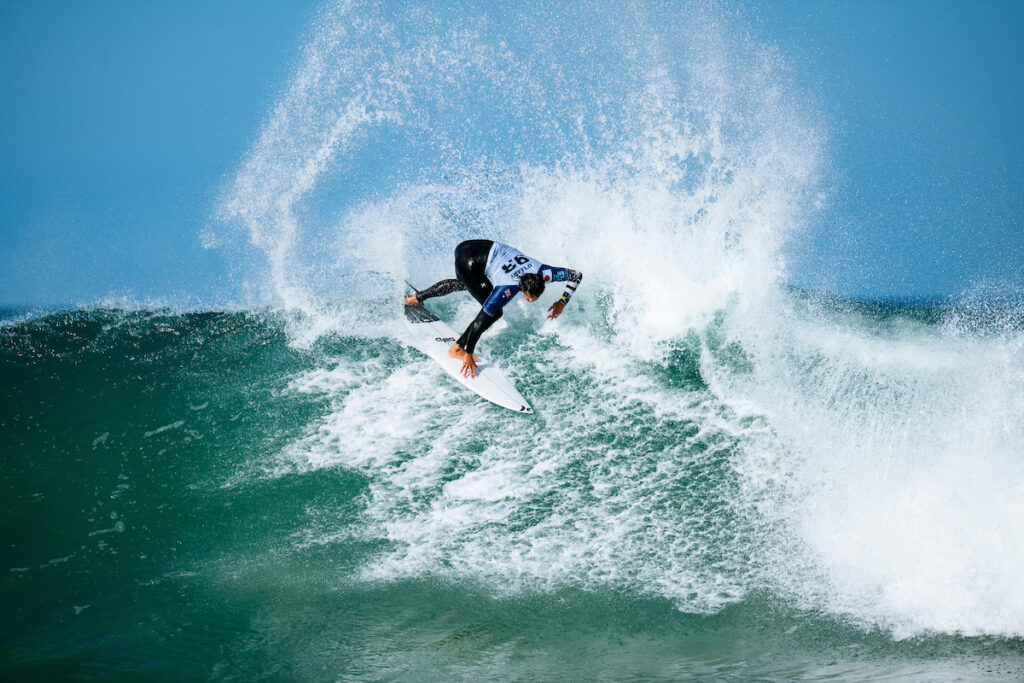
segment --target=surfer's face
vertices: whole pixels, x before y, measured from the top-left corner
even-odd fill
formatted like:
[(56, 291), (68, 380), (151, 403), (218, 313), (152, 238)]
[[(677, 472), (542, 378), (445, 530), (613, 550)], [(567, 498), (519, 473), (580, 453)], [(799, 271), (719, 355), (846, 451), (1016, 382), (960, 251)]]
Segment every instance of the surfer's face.
[(529, 302), (533, 302), (537, 301), (539, 297), (531, 295), (529, 292), (524, 291), (523, 294), (524, 298)]

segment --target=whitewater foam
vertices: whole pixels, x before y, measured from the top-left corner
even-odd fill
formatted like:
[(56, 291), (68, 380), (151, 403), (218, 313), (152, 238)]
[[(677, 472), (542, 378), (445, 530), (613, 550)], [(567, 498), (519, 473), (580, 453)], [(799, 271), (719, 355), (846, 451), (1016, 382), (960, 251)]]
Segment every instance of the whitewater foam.
[(884, 624), (905, 635), (928, 630), (970, 633), (1020, 633), (1021, 593), (1011, 578), (1024, 559), (1019, 516), (1024, 470), (1012, 455), (1024, 442), (1020, 425), (1019, 370), (998, 345), (979, 339), (961, 340), (912, 320), (899, 321), (888, 332), (874, 332), (854, 315), (837, 314), (832, 322), (791, 312), (776, 317), (771, 344), (743, 343), (756, 356), (751, 377), (730, 377), (722, 393), (738, 393), (760, 404), (781, 441), (794, 456), (781, 463), (794, 491), (788, 513), (808, 551), (828, 578), (824, 585), (797, 582), (791, 590), (869, 623)]
[[(739, 20), (694, 7), (671, 14), (585, 5), (576, 31), (559, 29), (560, 8), (526, 17), (514, 10), (457, 14), (344, 2), (325, 9), (288, 87), (224, 200), (224, 216), (240, 221), (266, 258), (267, 300), (294, 313), (287, 331), (292, 344), (305, 349), (335, 337), (400, 340), (397, 305), (402, 279), (424, 284), (452, 275), (451, 250), (460, 239), (484, 236), (511, 243), (543, 261), (582, 270), (584, 281), (563, 319), (541, 325), (541, 306), (513, 304), (485, 340), (485, 352), (501, 358), (538, 413), (533, 419), (500, 416), (445, 381), (438, 368), (406, 351), (397, 362), (325, 354), (329, 369), (293, 378), (292, 390), (327, 395), (331, 410), (281, 453), (275, 473), (344, 466), (369, 478), (361, 533), (387, 542), (387, 549), (360, 571), (369, 580), (438, 574), (479, 579), (499, 589), (607, 586), (668, 597), (682, 610), (709, 613), (762, 589), (808, 609), (824, 610), (905, 635), (931, 630), (1021, 635), (1024, 598), (1013, 575), (1024, 564), (1021, 519), (1024, 374), (1019, 331), (981, 337), (957, 322), (937, 326), (891, 311), (878, 318), (848, 303), (818, 305), (785, 288), (785, 250), (821, 203), (824, 136), (790, 86), (780, 54), (749, 42)], [(456, 322), (470, 319), (475, 306), (466, 298), (437, 303)], [(359, 270), (389, 271), (391, 279), (342, 279)], [(303, 535), (305, 544), (340, 537), (337, 528)], [(616, 42), (592, 45), (597, 30), (616, 33)], [(556, 31), (561, 53), (544, 49)]]

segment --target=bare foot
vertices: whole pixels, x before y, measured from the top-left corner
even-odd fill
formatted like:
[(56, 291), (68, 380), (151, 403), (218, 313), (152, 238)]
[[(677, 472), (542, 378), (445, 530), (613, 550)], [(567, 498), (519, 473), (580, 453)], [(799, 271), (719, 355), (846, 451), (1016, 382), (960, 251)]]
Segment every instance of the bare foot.
[(416, 294), (405, 297), (405, 305), (411, 305), (418, 306), (422, 305), (418, 299)]

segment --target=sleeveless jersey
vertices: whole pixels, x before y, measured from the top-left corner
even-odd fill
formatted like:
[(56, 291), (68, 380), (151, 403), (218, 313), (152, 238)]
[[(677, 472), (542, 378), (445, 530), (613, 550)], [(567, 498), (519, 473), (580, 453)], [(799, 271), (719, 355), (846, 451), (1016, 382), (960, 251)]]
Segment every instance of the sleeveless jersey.
[(540, 273), (545, 282), (564, 281), (569, 278), (569, 269), (551, 267), (527, 256), (509, 245), (494, 242), (489, 253), (485, 271), (486, 276), (493, 286), (493, 290), (483, 305), (484, 312), (493, 317), (520, 291), (519, 281), (522, 275), (529, 273)]

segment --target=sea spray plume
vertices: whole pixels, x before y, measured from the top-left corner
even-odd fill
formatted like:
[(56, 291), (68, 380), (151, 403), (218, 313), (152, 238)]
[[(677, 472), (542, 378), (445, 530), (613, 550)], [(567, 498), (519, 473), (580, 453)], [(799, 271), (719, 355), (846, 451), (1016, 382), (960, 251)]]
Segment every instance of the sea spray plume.
[[(451, 245), (484, 229), (537, 255), (568, 254), (593, 283), (578, 303), (581, 321), (527, 345), (510, 363), (536, 357), (552, 387), (582, 376), (584, 394), (598, 410), (561, 416), (548, 396), (557, 435), (524, 421), (482, 444), (474, 436), (489, 419), (480, 407), (457, 400), (416, 367), (402, 368), (355, 394), (346, 393), (307, 438), (297, 442), (284, 454), (300, 468), (344, 465), (363, 469), (371, 476), (367, 533), (379, 534), (395, 547), (367, 576), (408, 576), (446, 568), (456, 575), (512, 580), (512, 585), (554, 587), (569, 582), (647, 590), (669, 596), (687, 611), (711, 612), (758, 585), (757, 567), (741, 560), (767, 541), (763, 524), (738, 506), (742, 499), (733, 463), (771, 433), (763, 423), (749, 424), (705, 392), (667, 391), (632, 364), (639, 358), (660, 359), (692, 329), (699, 330), (736, 299), (752, 310), (764, 301), (782, 277), (779, 249), (813, 181), (818, 140), (800, 117), (786, 110), (785, 88), (775, 80), (776, 57), (732, 39), (723, 26), (701, 24), (701, 15), (671, 17), (662, 40), (637, 8), (621, 14), (587, 5), (571, 24), (551, 10), (493, 20), (395, 12), (373, 25), (402, 40), (386, 45), (374, 31), (356, 36), (345, 48), (363, 53), (376, 73), (402, 71), (406, 88), (386, 138), (359, 138), (360, 149), (336, 155), (338, 177), (351, 178), (364, 153), (377, 154), (382, 143), (404, 145), (415, 172), (392, 176), (390, 185), (343, 200), (326, 192), (318, 200), (341, 203), (333, 257), (415, 276), (449, 271)], [(319, 301), (315, 254), (296, 275), (310, 301)], [(336, 72), (332, 83), (353, 75), (320, 59), (309, 67)], [(615, 41), (594, 41), (596, 18)], [(362, 5), (357, 11), (377, 17), (383, 10)], [(594, 492), (559, 497), (562, 489)]]
[(597, 285), (607, 288), (616, 335), (632, 352), (649, 357), (659, 356), (658, 346), (692, 328), (701, 328), (731, 301), (754, 310), (769, 307), (785, 277), (783, 249), (789, 236), (804, 229), (817, 189), (821, 136), (797, 107), (788, 108), (786, 88), (777, 72), (779, 59), (772, 51), (755, 50), (731, 38), (720, 26), (714, 39), (700, 30), (702, 38), (684, 51), (675, 71), (655, 66), (646, 71), (629, 104), (618, 151), (577, 167), (534, 167), (524, 176), (520, 226), (515, 237), (522, 243), (540, 243), (535, 252), (572, 253), (582, 271), (598, 273)]
[[(359, 390), (329, 390), (331, 409), (282, 451), (276, 472), (335, 467), (358, 469), (368, 480), (362, 523), (357, 529), (311, 528), (303, 543), (327, 542), (348, 533), (381, 542), (383, 549), (358, 575), (386, 579), (441, 574), (502, 589), (608, 588), (665, 596), (684, 612), (712, 612), (761, 592), (793, 605), (906, 635), (929, 631), (1021, 634), (1020, 537), (1021, 366), (1019, 336), (985, 337), (960, 324), (954, 334), (896, 310), (864, 312), (849, 302), (822, 302), (785, 290), (785, 255), (819, 205), (824, 137), (789, 79), (781, 55), (748, 39), (741, 20), (712, 6), (611, 8), (599, 3), (531, 10), (486, 6), (451, 11), (366, 4), (332, 5), (324, 11), (298, 71), (225, 202), (269, 257), (273, 301), (306, 313), (307, 321), (289, 330), (293, 342), (309, 343), (330, 332), (387, 335), (334, 307), (339, 273), (383, 269), (417, 282), (451, 272), (451, 247), (461, 238), (489, 236), (588, 273), (570, 315), (539, 329), (513, 320), (489, 341), (528, 390), (539, 417), (493, 429), (493, 416), (409, 358), (387, 358), (366, 374), (360, 354), (337, 358), (339, 377), (360, 377)], [(344, 291), (359, 310), (372, 292)], [(387, 355), (391, 339), (374, 346)]]
[[(643, 5), (615, 10), (600, 4), (534, 10), (469, 7), (459, 12), (346, 3), (327, 6), (320, 16), (293, 81), (277, 105), (224, 203), (224, 216), (242, 221), (269, 262), (269, 299), (310, 315), (323, 313), (337, 272), (376, 267), (411, 276), (450, 269), (450, 248), (458, 239), (486, 234), (513, 242), (533, 253), (567, 253), (567, 240), (604, 248), (590, 257), (594, 274), (608, 271), (618, 236), (629, 231), (661, 255), (708, 253), (708, 257), (645, 265), (667, 284), (681, 270), (691, 271), (690, 286), (712, 269), (721, 277), (713, 291), (687, 291), (689, 301), (706, 301), (702, 311), (714, 310), (734, 283), (721, 287), (732, 271), (752, 272), (750, 265), (726, 267), (718, 256), (724, 242), (776, 266), (781, 227), (794, 215), (814, 157), (814, 135), (800, 145), (782, 139), (784, 116), (767, 119), (774, 92), (771, 61), (740, 45), (740, 57), (725, 56), (737, 51), (711, 10), (663, 14), (669, 21), (657, 32)], [(625, 309), (644, 301), (656, 310), (633, 318), (658, 326), (664, 300), (651, 277), (614, 301)], [(565, 196), (556, 215), (545, 215), (545, 207), (582, 183), (597, 191), (594, 210)], [(758, 193), (771, 196), (777, 223), (765, 231), (751, 220), (767, 210)], [(795, 159), (769, 169), (771, 153), (787, 145)], [(618, 286), (637, 270), (635, 263), (607, 274)], [(475, 216), (472, 228), (447, 221), (453, 215)], [(621, 226), (595, 220), (608, 207)], [(665, 325), (667, 335), (681, 323), (677, 315)], [(763, 189), (773, 174), (780, 176), (775, 189)]]
[(394, 113), (383, 105), (381, 88), (371, 87), (369, 75), (364, 83), (344, 83), (334, 78), (334, 70), (326, 67), (327, 62), (349, 73), (364, 70), (371, 55), (345, 50), (344, 46), (353, 34), (368, 28), (363, 22), (342, 21), (342, 7), (324, 9), (290, 85), (273, 111), (223, 203), (222, 213), (225, 218), (239, 220), (249, 231), (252, 242), (267, 254), (273, 298), (288, 307), (314, 313), (313, 304), (303, 292), (293, 273), (298, 266), (291, 261), (299, 231), (299, 204), (313, 188), (338, 151), (347, 148), (365, 126), (393, 117)]
[[(270, 300), (312, 315), (320, 304), (306, 282), (311, 266), (309, 248), (322, 245), (322, 233), (308, 217), (308, 197), (341, 156), (350, 163), (361, 148), (370, 156), (379, 155), (390, 140), (368, 140), (373, 129), (389, 124), (394, 128), (407, 123), (415, 130), (441, 137), (444, 131), (432, 128), (422, 93), (424, 80), (439, 87), (457, 83), (476, 60), (488, 61), (473, 41), (473, 33), (458, 29), (431, 34), (434, 19), (412, 8), (398, 18), (405, 23), (399, 26), (384, 17), (385, 11), (376, 4), (342, 3), (327, 5), (320, 14), (293, 80), (273, 111), (223, 203), (222, 216), (239, 221), (249, 230), (252, 242), (266, 253), (270, 271)], [(437, 103), (444, 104), (448, 94), (440, 87), (430, 94)], [(419, 100), (412, 100), (413, 84), (419, 84)], [(412, 30), (422, 20), (428, 27), (422, 31)], [(348, 200), (359, 199), (357, 193), (349, 193)], [(443, 138), (435, 144), (450, 146)]]

